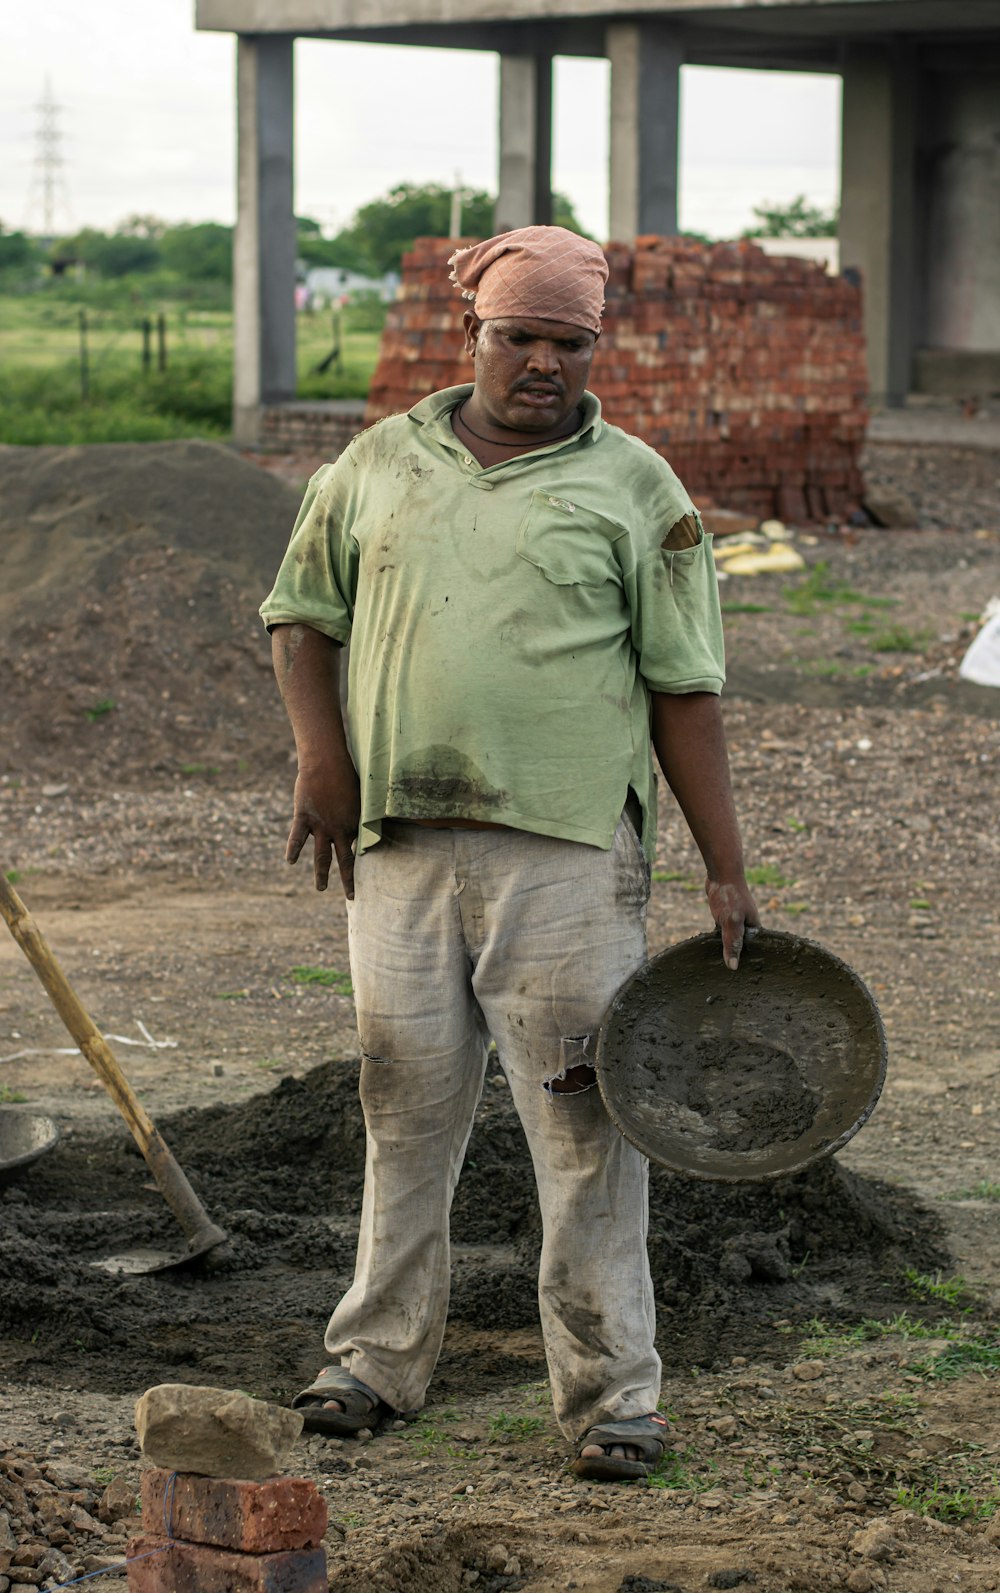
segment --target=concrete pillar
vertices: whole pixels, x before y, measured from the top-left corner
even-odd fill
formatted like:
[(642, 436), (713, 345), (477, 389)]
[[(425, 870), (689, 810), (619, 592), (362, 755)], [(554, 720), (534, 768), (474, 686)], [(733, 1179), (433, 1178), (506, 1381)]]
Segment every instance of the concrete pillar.
[(679, 100), (682, 49), (675, 29), (668, 23), (655, 21), (616, 23), (606, 29), (606, 50), (611, 62), (609, 222), (609, 239), (628, 241), (641, 234), (674, 235), (678, 229)]
[(234, 367), (233, 426), (235, 442), (248, 446), (259, 441), (261, 404), (293, 398), (296, 390), (295, 310), (294, 305), (296, 239), (293, 203), (294, 164), (293, 145), (293, 40), (290, 35), (240, 36), (237, 43), (237, 218), (234, 240)]
[(498, 198), (494, 214), (494, 226), (497, 233), (532, 224), (550, 224), (552, 220), (551, 168), (552, 160), (552, 58), (549, 53), (500, 57)]
[(976, 70), (972, 59), (964, 72), (936, 73), (928, 77), (922, 140), (926, 189), (927, 225), (923, 255), (925, 312), (921, 340), (927, 347), (979, 354), (1000, 351), (1000, 72)]
[(916, 236), (916, 138), (917, 74), (911, 50), (903, 43), (888, 46), (850, 45), (843, 73), (843, 99), (840, 269), (862, 273), (870, 391), (875, 402), (902, 406), (911, 388), (915, 345)]

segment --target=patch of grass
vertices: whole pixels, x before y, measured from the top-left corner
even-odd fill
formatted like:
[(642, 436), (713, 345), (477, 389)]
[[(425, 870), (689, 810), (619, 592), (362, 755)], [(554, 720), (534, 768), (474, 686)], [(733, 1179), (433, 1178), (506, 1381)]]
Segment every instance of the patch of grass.
[(670, 871), (654, 869), (651, 876), (653, 881), (660, 882), (680, 882), (686, 880), (687, 876), (682, 871)]
[(112, 1467), (100, 1466), (93, 1470), (91, 1474), (93, 1481), (101, 1487), (106, 1488), (115, 1478), (117, 1474)]
[(821, 658), (803, 661), (802, 667), (806, 673), (822, 678), (835, 678), (841, 676), (844, 672), (844, 666), (836, 660)]
[(951, 1306), (960, 1306), (971, 1297), (972, 1291), (966, 1280), (960, 1275), (945, 1279), (938, 1274), (932, 1276), (920, 1273), (915, 1268), (906, 1268), (903, 1277), (914, 1292), (944, 1303)]
[(723, 614), (756, 614), (772, 612), (770, 608), (766, 605), (745, 602), (724, 602), (721, 606)]
[(801, 915), (811, 911), (811, 904), (807, 902), (787, 902), (781, 904), (781, 910), (792, 915)]
[(930, 639), (931, 633), (925, 630), (913, 631), (904, 626), (893, 626), (872, 634), (868, 645), (877, 653), (890, 652), (920, 652)]
[(945, 1194), (942, 1198), (949, 1200), (961, 1200), (972, 1199), (1000, 1201), (1000, 1183), (987, 1180), (983, 1180), (975, 1185)]
[(874, 666), (865, 664), (852, 667), (851, 674), (853, 678), (862, 679), (866, 678), (873, 673)]
[(864, 1343), (890, 1337), (909, 1339), (947, 1338), (954, 1335), (954, 1325), (949, 1323), (930, 1324), (904, 1311), (886, 1320), (865, 1318), (857, 1323), (841, 1328), (833, 1326), (818, 1318), (812, 1319), (804, 1324), (805, 1336), (799, 1346), (801, 1354), (818, 1358), (843, 1353)]
[(964, 611), (960, 615), (960, 620), (964, 623), (974, 623), (978, 622), (981, 616), (978, 612)]
[(5, 876), (7, 882), (15, 886), (20, 883), (23, 877), (21, 871), (14, 869), (6, 871)]
[(763, 864), (746, 869), (746, 880), (752, 885), (767, 886), (777, 889), (786, 886), (789, 882), (776, 865), (770, 864)]
[(24, 1104), (29, 1098), (22, 1092), (17, 1090), (6, 1084), (0, 1084), (0, 1104), (6, 1105), (11, 1104)]
[(506, 1412), (498, 1412), (489, 1421), (489, 1436), (496, 1438), (501, 1437), (516, 1440), (524, 1440), (536, 1434), (546, 1426), (542, 1417), (523, 1415), (512, 1415)]
[(805, 579), (793, 586), (785, 586), (784, 591), (788, 611), (795, 615), (808, 616), (816, 613), (824, 605), (862, 604), (868, 601), (865, 594), (831, 580), (829, 560), (821, 560), (814, 565)]
[(304, 965), (296, 965), (291, 969), (290, 976), (295, 983), (306, 986), (320, 986), (333, 989), (337, 993), (343, 995), (353, 995), (353, 985), (349, 974), (332, 968)]
[(117, 709), (117, 703), (111, 699), (102, 699), (85, 710), (85, 717), (91, 722), (95, 722)]
[(940, 1355), (910, 1365), (909, 1371), (916, 1375), (932, 1381), (951, 1381), (973, 1372), (986, 1373), (1000, 1370), (1000, 1344), (980, 1339), (966, 1339), (954, 1338)]
[(187, 776), (192, 776), (202, 774), (213, 777), (220, 773), (220, 767), (201, 763), (188, 763), (179, 766), (179, 772)]
[(794, 816), (786, 816), (785, 822), (788, 829), (795, 833), (801, 833), (806, 831), (810, 828), (808, 824)]
[(706, 1492), (713, 1486), (719, 1470), (713, 1462), (699, 1459), (697, 1450), (691, 1446), (681, 1451), (666, 1451), (648, 1477), (647, 1486), (666, 1490), (699, 1493)]
[(928, 899), (921, 897), (910, 899), (909, 904), (910, 908), (916, 910), (930, 910), (932, 905)]
[(994, 1473), (992, 1493), (979, 1499), (970, 1488), (961, 1486), (948, 1490), (936, 1480), (926, 1489), (902, 1487), (896, 1491), (894, 1502), (903, 1508), (940, 1521), (986, 1520), (992, 1517), (1000, 1504), (1000, 1494), (997, 1490), (997, 1479)]
[(249, 990), (245, 988), (241, 989), (230, 990), (217, 993), (216, 999), (225, 1000), (240, 1000), (249, 998)]
[(254, 1062), (253, 1066), (258, 1069), (268, 1071), (279, 1069), (287, 1065), (286, 1059), (282, 1058), (263, 1058)]
[(861, 619), (847, 622), (845, 629), (850, 633), (863, 635), (871, 633), (874, 629), (874, 622), (868, 618)]

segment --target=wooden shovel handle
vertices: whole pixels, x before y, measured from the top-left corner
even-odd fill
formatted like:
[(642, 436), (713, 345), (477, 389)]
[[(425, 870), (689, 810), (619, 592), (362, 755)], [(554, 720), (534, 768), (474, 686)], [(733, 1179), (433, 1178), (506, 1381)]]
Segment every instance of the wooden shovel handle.
[(166, 1200), (190, 1242), (202, 1242), (214, 1227), (178, 1163), (126, 1080), (111, 1049), (75, 993), (48, 944), (19, 895), (0, 868), (0, 911), (13, 937), (26, 956), (79, 1049), (102, 1082), (123, 1117)]

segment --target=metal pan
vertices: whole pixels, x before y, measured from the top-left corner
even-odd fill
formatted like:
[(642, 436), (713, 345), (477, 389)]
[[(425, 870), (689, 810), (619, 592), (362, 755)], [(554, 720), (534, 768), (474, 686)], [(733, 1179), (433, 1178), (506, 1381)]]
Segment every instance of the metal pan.
[(725, 1182), (768, 1180), (796, 1172), (843, 1146), (868, 1119), (882, 1090), (887, 1062), (886, 1038), (876, 1001), (856, 972), (822, 946), (783, 931), (751, 931), (737, 973), (724, 966), (718, 934), (703, 934), (665, 950), (637, 971), (613, 1000), (598, 1038), (596, 1076), (607, 1110), (625, 1137), (653, 1160), (678, 1173)]

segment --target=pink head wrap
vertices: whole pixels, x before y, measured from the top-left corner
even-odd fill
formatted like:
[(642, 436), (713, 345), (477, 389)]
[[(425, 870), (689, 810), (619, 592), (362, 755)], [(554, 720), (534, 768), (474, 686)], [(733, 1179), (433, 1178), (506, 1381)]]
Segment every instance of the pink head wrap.
[(603, 251), (596, 243), (558, 226), (531, 226), (507, 232), (455, 253), (450, 259), (452, 281), (462, 290), (463, 297), (473, 300), (475, 313), (480, 321), (512, 316), (553, 321), (584, 327), (597, 334), (600, 330), (608, 268)]

